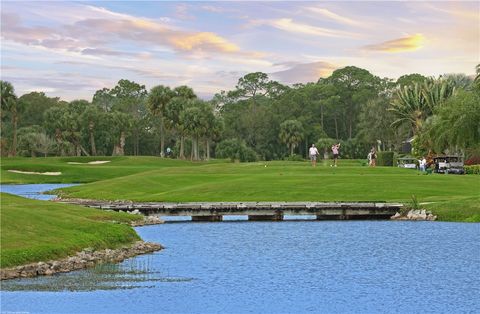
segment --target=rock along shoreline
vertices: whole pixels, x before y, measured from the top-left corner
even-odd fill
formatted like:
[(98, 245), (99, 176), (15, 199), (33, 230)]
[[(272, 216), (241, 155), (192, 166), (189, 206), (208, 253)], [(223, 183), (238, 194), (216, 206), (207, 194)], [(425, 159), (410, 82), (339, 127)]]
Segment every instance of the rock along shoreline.
[(85, 249), (73, 256), (57, 260), (52, 260), (45, 262), (40, 262), (28, 264), (0, 270), (0, 280), (5, 280), (18, 278), (37, 277), (35, 276), (52, 275), (58, 273), (63, 273), (95, 266), (96, 264), (105, 263), (118, 263), (134, 256), (150, 253), (163, 249), (164, 247), (157, 243), (138, 241), (129, 246), (125, 246), (117, 249), (94, 250), (90, 248)]
[(397, 213), (389, 219), (394, 220), (402, 220), (421, 221), (433, 221), (437, 220), (437, 216), (435, 215), (430, 211), (422, 209), (413, 209), (404, 214), (398, 212)]

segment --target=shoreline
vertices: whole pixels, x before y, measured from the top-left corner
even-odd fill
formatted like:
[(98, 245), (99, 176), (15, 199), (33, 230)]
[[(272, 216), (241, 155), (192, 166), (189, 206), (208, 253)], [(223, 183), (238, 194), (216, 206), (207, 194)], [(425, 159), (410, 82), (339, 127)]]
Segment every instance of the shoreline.
[(0, 280), (4, 280), (53, 275), (59, 273), (64, 273), (87, 268), (93, 267), (98, 264), (105, 263), (118, 263), (135, 256), (151, 253), (165, 248), (161, 245), (156, 243), (141, 241), (137, 241), (129, 246), (125, 246), (115, 249), (107, 249), (94, 251), (93, 249), (87, 248), (79, 252), (72, 256), (56, 260), (51, 260), (44, 262), (38, 262), (4, 269), (0, 269)]

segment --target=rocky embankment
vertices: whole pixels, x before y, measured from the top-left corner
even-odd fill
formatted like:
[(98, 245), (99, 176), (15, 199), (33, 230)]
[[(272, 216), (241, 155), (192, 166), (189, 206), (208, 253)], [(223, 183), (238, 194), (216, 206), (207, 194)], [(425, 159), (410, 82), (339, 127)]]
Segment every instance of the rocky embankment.
[(91, 248), (87, 248), (73, 256), (58, 260), (53, 260), (45, 262), (32, 263), (26, 265), (3, 269), (0, 270), (0, 279), (3, 280), (17, 278), (34, 277), (44, 275), (51, 275), (58, 273), (68, 272), (94, 266), (100, 263), (117, 263), (134, 256), (149, 253), (163, 249), (161, 245), (154, 243), (141, 241), (137, 241), (133, 245), (123, 247), (116, 249), (108, 249), (95, 251)]
[[(164, 222), (163, 220), (155, 216), (143, 216), (143, 219), (141, 220), (134, 221), (130, 222), (130, 226), (135, 227), (149, 225), (163, 224)], [(141, 215), (140, 212), (139, 215)]]
[(412, 209), (405, 214), (402, 214), (398, 212), (393, 216), (390, 218), (393, 220), (405, 220), (424, 221), (433, 221), (437, 219), (437, 216), (432, 214), (432, 213), (433, 212), (422, 209), (415, 209), (417, 210)]

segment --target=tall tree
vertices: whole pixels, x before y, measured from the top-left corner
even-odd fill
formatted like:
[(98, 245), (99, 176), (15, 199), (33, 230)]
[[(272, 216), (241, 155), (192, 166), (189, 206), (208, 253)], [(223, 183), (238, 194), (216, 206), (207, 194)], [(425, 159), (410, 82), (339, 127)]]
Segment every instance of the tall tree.
[(105, 112), (107, 112), (111, 110), (114, 105), (115, 101), (115, 97), (110, 89), (106, 88), (102, 88), (104, 89), (98, 90), (96, 91), (93, 97), (92, 102), (92, 103), (100, 108)]
[(82, 130), (80, 116), (89, 104), (86, 100), (74, 100), (67, 105), (61, 106), (55, 106), (49, 109), (45, 113), (45, 128), (49, 133), (53, 133), (59, 150), (61, 155), (65, 155), (65, 146), (62, 142), (67, 141), (73, 145), (75, 155), (80, 156), (82, 153), (88, 156), (89, 154), (83, 146), (82, 143), (81, 128)]
[(18, 116), (20, 109), (18, 105), (17, 97), (15, 94), (14, 88), (12, 84), (6, 81), (0, 80), (1, 92), (1, 104), (2, 116), (4, 115), (4, 111), (11, 115), (11, 119), (13, 131), (12, 141), (10, 150), (9, 155), (16, 156), (17, 148), (17, 132)]
[(18, 100), (23, 108), (23, 110), (20, 115), (19, 122), (19, 127), (35, 125), (43, 125), (43, 116), (44, 112), (50, 108), (59, 104), (61, 99), (57, 98), (51, 98), (46, 96), (44, 92), (32, 92), (22, 95)]
[(112, 128), (112, 133), (114, 134), (113, 139), (114, 140), (112, 156), (121, 156), (125, 155), (125, 145), (127, 133), (130, 129), (131, 131), (132, 121), (131, 117), (127, 114), (122, 112), (115, 111), (109, 114), (109, 118), (111, 122)]
[(115, 101), (112, 109), (131, 115), (131, 128), (133, 139), (133, 155), (140, 155), (140, 145), (139, 147), (140, 134), (144, 126), (146, 114), (146, 108), (145, 103), (147, 92), (145, 86), (129, 80), (122, 79), (117, 84), (109, 93), (115, 97)]
[(161, 152), (160, 154), (163, 158), (165, 147), (165, 129), (164, 122), (165, 108), (168, 103), (175, 95), (174, 92), (167, 86), (159, 85), (154, 87), (153, 87), (148, 95), (147, 103), (148, 107), (152, 114), (160, 117), (160, 150)]
[(335, 87), (337, 95), (340, 97), (338, 107), (341, 111), (340, 115), (345, 117), (345, 124), (346, 138), (352, 138), (356, 130), (357, 119), (358, 113), (363, 105), (370, 99), (378, 95), (379, 89), (381, 82), (380, 78), (376, 77), (366, 70), (352, 66), (347, 66), (347, 67), (340, 69), (334, 71), (327, 81)]
[(183, 131), (180, 119), (180, 114), (186, 107), (190, 106), (192, 101), (196, 99), (197, 97), (193, 90), (187, 86), (180, 86), (175, 88), (172, 92), (172, 97), (166, 104), (163, 111), (163, 115), (165, 127), (179, 136), (180, 140), (180, 148), (179, 157), (184, 160), (184, 147), (185, 135)]
[(416, 83), (421, 84), (430, 80), (430, 79), (420, 74), (416, 73), (412, 74), (410, 74), (404, 75), (398, 78), (395, 84), (401, 88), (405, 86), (415, 85)]
[(269, 80), (268, 75), (261, 72), (253, 72), (255, 73), (250, 73), (239, 79), (235, 90), (229, 92), (226, 94), (228, 101), (236, 101), (244, 107), (249, 108), (244, 113), (242, 119), (242, 124), (244, 124), (244, 131), (247, 133), (245, 139), (250, 146), (258, 149), (257, 140), (261, 123), (260, 119), (262, 115), (257, 113), (259, 106), (260, 106), (270, 102), (272, 99), (276, 99), (289, 89), (277, 82)]
[(368, 101), (359, 114), (359, 130), (356, 137), (364, 143), (369, 143), (370, 146), (375, 144), (379, 139), (381, 142), (384, 150), (400, 146), (401, 142), (407, 138), (409, 134), (404, 134), (410, 130), (403, 128), (394, 128), (390, 125), (395, 121), (395, 117), (392, 111), (388, 110), (389, 106), (390, 98), (385, 96), (379, 96), (379, 97)]
[(435, 114), (425, 129), (424, 144), (427, 142), (426, 139), (430, 139), (434, 149), (438, 152), (448, 150), (451, 152), (460, 151), (464, 152), (468, 148), (480, 148), (480, 94), (469, 91), (461, 91), (447, 100), (445, 104), (437, 109)]
[(463, 73), (449, 73), (441, 76), (440, 78), (448, 83), (449, 86), (454, 87), (457, 89), (469, 89), (472, 84), (474, 80), (470, 77)]
[(101, 118), (102, 114), (101, 110), (96, 106), (92, 105), (88, 105), (82, 113), (80, 117), (82, 128), (83, 130), (87, 130), (88, 134), (88, 138), (90, 149), (90, 155), (97, 156), (97, 150), (95, 142), (95, 134), (99, 119)]
[(476, 67), (476, 75), (474, 80), (475, 86), (476, 84), (477, 91), (480, 91), (480, 65), (479, 63)]
[(296, 148), (303, 138), (303, 126), (299, 121), (295, 120), (288, 120), (283, 122), (280, 126), (280, 131), (279, 136), (282, 142), (286, 144), (289, 149), (291, 157), (293, 156), (295, 147)]
[(64, 140), (62, 131), (64, 128), (64, 116), (67, 110), (66, 105), (58, 105), (60, 106), (55, 106), (45, 111), (44, 116), (44, 126), (47, 133), (52, 135), (56, 141), (57, 155), (64, 156), (66, 153), (65, 145), (63, 145)]
[(182, 113), (180, 118), (182, 122), (183, 128), (188, 135), (192, 138), (192, 142), (191, 159), (194, 160), (198, 160), (199, 158), (198, 144), (198, 140), (202, 132), (202, 120), (201, 109), (197, 106), (192, 106), (185, 109)]

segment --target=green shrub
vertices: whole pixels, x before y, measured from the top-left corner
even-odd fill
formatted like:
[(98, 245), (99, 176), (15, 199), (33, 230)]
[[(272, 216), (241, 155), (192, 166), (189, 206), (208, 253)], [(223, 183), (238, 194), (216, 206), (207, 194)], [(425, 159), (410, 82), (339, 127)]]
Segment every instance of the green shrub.
[(465, 166), (465, 173), (468, 174), (475, 174), (479, 175), (480, 173), (480, 165), (471, 165), (469, 166)]
[(376, 160), (377, 166), (393, 166), (394, 154), (394, 152), (387, 151), (383, 151), (381, 152), (377, 152), (377, 162)]
[(221, 142), (217, 145), (216, 150), (216, 158), (228, 158), (232, 161), (238, 160), (242, 162), (252, 162), (258, 160), (255, 151), (251, 148), (246, 146), (246, 145), (243, 141), (236, 139), (229, 139)]
[(341, 141), (340, 156), (345, 159), (353, 159), (366, 158), (367, 155), (370, 148), (370, 147), (369, 143), (366, 143), (360, 140), (353, 138), (354, 139), (349, 139), (345, 141)]

